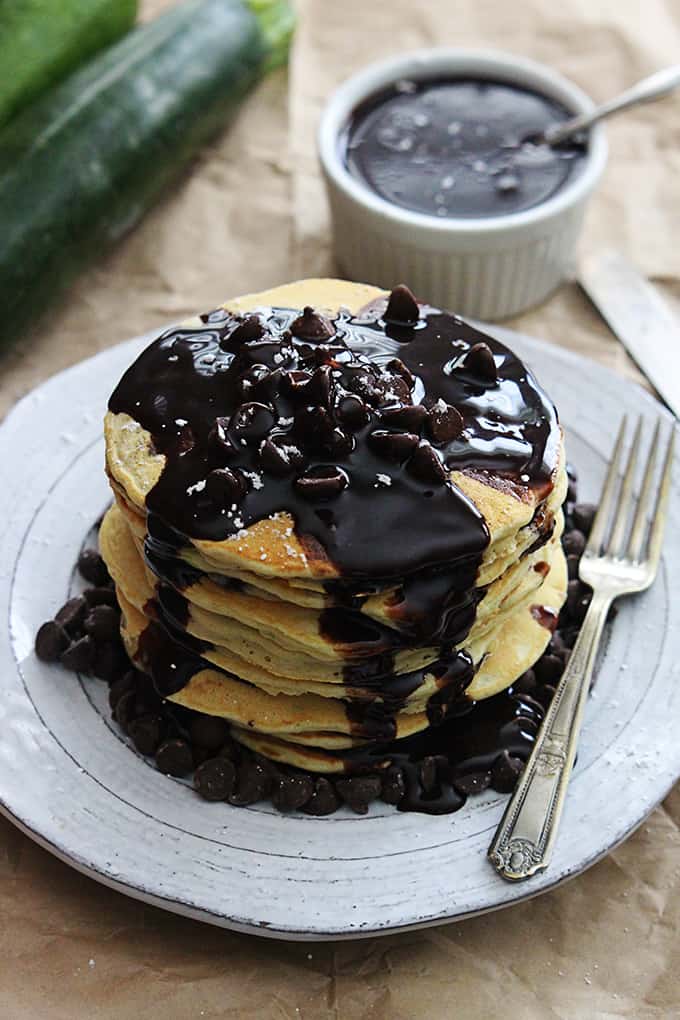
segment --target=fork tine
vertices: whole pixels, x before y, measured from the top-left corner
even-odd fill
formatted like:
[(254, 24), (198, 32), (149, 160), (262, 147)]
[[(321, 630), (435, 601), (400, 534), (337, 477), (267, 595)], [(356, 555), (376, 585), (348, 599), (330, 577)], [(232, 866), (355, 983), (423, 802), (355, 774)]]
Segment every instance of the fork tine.
[(634, 480), (642, 428), (642, 416), (640, 416), (634, 433), (627, 464), (624, 470), (623, 480), (615, 513), (613, 529), (606, 550), (607, 555), (617, 556), (621, 555), (623, 550), (626, 527), (629, 518), (632, 501), (632, 488)]
[(598, 508), (586, 548), (586, 553), (593, 555), (599, 555), (600, 549), (612, 507), (623, 443), (628, 418), (625, 414), (622, 420), (607, 474), (603, 487)]
[(675, 439), (675, 426), (673, 426), (667, 447), (663, 470), (662, 478), (651, 527), (648, 560), (655, 574), (658, 567), (663, 537), (668, 504), (670, 495), (670, 487)]
[(654, 491), (652, 484), (658, 451), (661, 423), (662, 418), (658, 417), (651, 443), (630, 538), (626, 554), (628, 558), (635, 562), (639, 560), (647, 533), (647, 517), (650, 503), (653, 497)]

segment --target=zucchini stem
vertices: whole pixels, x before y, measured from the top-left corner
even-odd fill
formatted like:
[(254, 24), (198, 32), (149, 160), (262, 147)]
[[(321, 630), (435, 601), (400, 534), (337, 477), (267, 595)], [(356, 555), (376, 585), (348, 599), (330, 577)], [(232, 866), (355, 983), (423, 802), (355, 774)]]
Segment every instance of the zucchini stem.
[(260, 25), (269, 53), (262, 69), (266, 72), (287, 63), (290, 44), (295, 24), (295, 16), (291, 5), (285, 0), (247, 0), (247, 5), (253, 13)]

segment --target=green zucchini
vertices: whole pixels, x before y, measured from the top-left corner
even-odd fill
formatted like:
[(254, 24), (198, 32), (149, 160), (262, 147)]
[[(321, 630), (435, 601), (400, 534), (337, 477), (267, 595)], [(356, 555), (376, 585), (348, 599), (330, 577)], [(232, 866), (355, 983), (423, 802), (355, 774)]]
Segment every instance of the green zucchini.
[(137, 11), (137, 0), (0, 0), (0, 125), (6, 123), (21, 107), (25, 106), (48, 87), (63, 78), (97, 52), (115, 41), (129, 30), (135, 22)]
[(133, 227), (169, 184), (176, 180), (200, 147), (226, 123), (251, 85), (269, 68), (285, 61), (294, 19), (288, 4), (281, 0), (191, 0), (137, 29), (12, 120), (0, 134), (0, 345), (16, 337), (80, 271)]

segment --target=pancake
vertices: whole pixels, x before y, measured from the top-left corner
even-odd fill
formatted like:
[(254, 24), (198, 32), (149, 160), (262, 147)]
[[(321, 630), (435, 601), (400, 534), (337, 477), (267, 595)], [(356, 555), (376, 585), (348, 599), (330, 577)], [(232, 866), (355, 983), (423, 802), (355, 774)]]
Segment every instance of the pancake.
[(567, 482), (562, 435), (554, 409), (533, 376), (507, 348), (456, 317), (417, 303), (405, 287), (386, 295), (372, 287), (329, 280), (309, 280), (237, 299), (162, 336), (130, 367), (112, 395), (105, 421), (106, 466), (115, 500), (102, 525), (99, 542), (122, 608), (122, 636), (130, 658), (171, 704), (230, 722), (235, 739), (271, 759), (322, 773), (355, 769), (359, 753), (376, 768), (390, 763), (392, 742), (434, 733), (450, 715), (459, 715), (508, 688), (544, 651), (566, 593), (566, 568), (560, 542)]
[[(257, 605), (257, 599), (248, 599), (239, 593), (225, 593), (225, 616), (190, 606), (186, 632), (206, 645), (200, 652), (203, 658), (272, 693), (310, 691), (326, 697), (361, 696), (361, 684), (347, 684), (341, 645), (331, 649), (319, 633), (318, 615), (308, 611), (297, 642), (300, 652), (297, 657), (290, 655), (290, 644), (281, 644), (281, 635), (274, 628), (267, 632), (257, 627), (258, 609), (248, 618), (246, 604), (234, 612), (234, 598)], [(473, 662), (481, 660), (507, 614), (522, 604), (535, 601), (539, 589), (545, 588), (546, 576), (561, 552), (559, 545), (563, 521), (560, 514), (558, 527), (550, 542), (516, 564), (487, 591), (479, 606), (474, 623), (461, 648), (474, 649)], [(155, 598), (156, 577), (144, 566), (142, 557), (119, 510), (114, 506), (105, 516), (100, 533), (100, 546), (118, 589), (127, 603), (144, 615)], [(438, 659), (438, 649), (417, 649), (414, 658), (406, 658), (398, 651), (396, 660), (405, 664), (397, 673), (420, 667)], [(324, 659), (313, 659), (312, 637), (316, 637), (319, 647), (333, 651), (341, 668), (324, 669)], [(263, 603), (267, 611), (265, 624), (277, 619), (278, 603)], [(485, 696), (490, 696), (509, 684), (502, 681), (494, 687), (484, 685)], [(420, 693), (430, 695), (436, 689), (431, 683)], [(254, 649), (255, 655), (248, 657), (243, 654), (243, 647)], [(553, 589), (551, 597), (557, 608), (561, 605)], [(288, 616), (289, 626), (296, 626)], [(549, 580), (554, 589), (555, 577)], [(237, 626), (238, 615), (244, 617)], [(472, 686), (477, 686), (478, 675)]]
[[(317, 737), (319, 733), (346, 734), (346, 741), (335, 741), (335, 746), (350, 747), (365, 741), (354, 739), (352, 720), (347, 717), (342, 699), (323, 698), (313, 694), (271, 694), (226, 672), (212, 669), (207, 665), (194, 674), (188, 684), (168, 699), (198, 712), (219, 716), (250, 732), (246, 743), (255, 750), (259, 749), (255, 732), (292, 738), (310, 732)], [(544, 650), (550, 635), (534, 610), (537, 605), (554, 614), (564, 598), (566, 583), (566, 563), (558, 546), (546, 553), (553, 559), (550, 572), (538, 589), (506, 615), (491, 642), (473, 647), (477, 667), (474, 680), (465, 694), (472, 701), (482, 700), (505, 689), (534, 662)], [(139, 640), (149, 621), (128, 602), (121, 590), (116, 589), (123, 612), (123, 637), (130, 658), (144, 671), (150, 667), (139, 650)], [(414, 707), (398, 714), (396, 737), (406, 737), (427, 727), (427, 715)], [(325, 746), (321, 737), (319, 746)]]

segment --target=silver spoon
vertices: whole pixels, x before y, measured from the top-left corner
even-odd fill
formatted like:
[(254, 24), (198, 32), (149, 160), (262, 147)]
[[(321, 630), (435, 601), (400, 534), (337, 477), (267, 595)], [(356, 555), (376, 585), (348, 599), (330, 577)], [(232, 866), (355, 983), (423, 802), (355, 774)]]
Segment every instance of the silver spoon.
[(616, 97), (589, 112), (575, 116), (564, 122), (550, 126), (537, 138), (531, 140), (546, 143), (551, 146), (556, 146), (575, 133), (585, 130), (595, 123), (615, 113), (635, 105), (665, 97), (680, 85), (680, 63), (661, 70), (642, 80)]

